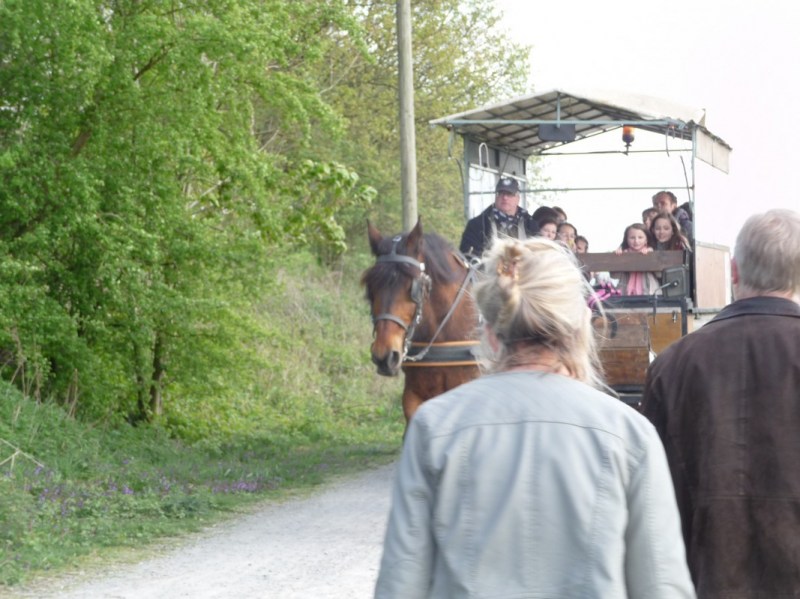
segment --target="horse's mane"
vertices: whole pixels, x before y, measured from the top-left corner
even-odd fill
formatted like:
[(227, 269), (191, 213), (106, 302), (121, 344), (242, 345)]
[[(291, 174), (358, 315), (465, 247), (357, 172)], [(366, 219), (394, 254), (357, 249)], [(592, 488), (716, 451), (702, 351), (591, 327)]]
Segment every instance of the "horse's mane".
[[(449, 259), (450, 255), (456, 251), (451, 243), (436, 233), (423, 233), (423, 239), (422, 250), (426, 273), (430, 276), (434, 284), (449, 284), (462, 281), (465, 272), (461, 269), (454, 269)], [(417, 275), (415, 268), (409, 264), (388, 262), (383, 262), (375, 264), (365, 271), (361, 280), (367, 291), (378, 289), (392, 289), (401, 282), (401, 274), (412, 277)], [(381, 241), (378, 248), (379, 255), (389, 255), (392, 248), (392, 238), (388, 237)], [(397, 247), (405, 247), (408, 234), (403, 234)]]
[(459, 281), (463, 278), (464, 274), (462, 269), (454, 269), (449, 258), (456, 251), (451, 243), (439, 235), (432, 233), (427, 233), (423, 235), (423, 254), (426, 267), (426, 271), (432, 279), (434, 283), (451, 283)]

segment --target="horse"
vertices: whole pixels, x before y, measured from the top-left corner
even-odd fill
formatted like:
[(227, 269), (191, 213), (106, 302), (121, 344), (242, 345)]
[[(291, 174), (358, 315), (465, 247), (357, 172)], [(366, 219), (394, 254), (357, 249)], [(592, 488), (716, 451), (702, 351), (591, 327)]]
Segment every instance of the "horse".
[(478, 314), (470, 290), (476, 269), (442, 237), (432, 233), (423, 234), (420, 220), (409, 233), (385, 237), (368, 221), (368, 240), (376, 262), (363, 273), (361, 280), (372, 315), (374, 340), (371, 346), (371, 356), (380, 376), (398, 376), (402, 369), (405, 375), (402, 403), (406, 425), (423, 402), (478, 376), (479, 372), (475, 355)]

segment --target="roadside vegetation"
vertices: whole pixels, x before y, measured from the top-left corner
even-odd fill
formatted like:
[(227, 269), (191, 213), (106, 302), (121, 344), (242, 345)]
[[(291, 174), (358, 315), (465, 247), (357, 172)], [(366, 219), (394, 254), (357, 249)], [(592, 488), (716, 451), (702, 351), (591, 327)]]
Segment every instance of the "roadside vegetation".
[(14, 585), (45, 571), (56, 571), (90, 558), (101, 557), (111, 549), (145, 545), (161, 537), (192, 531), (256, 502), (317, 485), (337, 475), (392, 461), (400, 446), (404, 421), (399, 403), (400, 380), (377, 377), (369, 361), (370, 322), (355, 272), (331, 274), (307, 256), (294, 257), (276, 277), (281, 280), (281, 290), (262, 307), (271, 315), (264, 327), (265, 339), (281, 339), (280, 344), (266, 343), (250, 350), (265, 357), (259, 372), (231, 369), (226, 376), (264, 381), (264, 385), (231, 397), (192, 396), (165, 404), (165, 413), (158, 422), (147, 426), (114, 425), (104, 420), (92, 422), (76, 419), (55, 403), (25, 397), (12, 383), (0, 383), (0, 585)]
[[(161, 537), (190, 531), (251, 503), (317, 484), (331, 475), (394, 459), (401, 439), (400, 381), (377, 378), (369, 358), (371, 324), (358, 277), (371, 262), (364, 238), (367, 217), (388, 233), (401, 229), (400, 173), (397, 133), (395, 3), (361, 1), (208, 0), (202, 3), (72, 0), (69, 11), (55, 11), (47, 0), (8, 0), (0, 4), (0, 310), (0, 585), (12, 585), (124, 546), (142, 546)], [(463, 224), (460, 173), (448, 155), (448, 135), (427, 125), (431, 119), (527, 91), (527, 50), (508, 42), (492, 0), (423, 0), (413, 3), (419, 211), (424, 227), (457, 242)]]

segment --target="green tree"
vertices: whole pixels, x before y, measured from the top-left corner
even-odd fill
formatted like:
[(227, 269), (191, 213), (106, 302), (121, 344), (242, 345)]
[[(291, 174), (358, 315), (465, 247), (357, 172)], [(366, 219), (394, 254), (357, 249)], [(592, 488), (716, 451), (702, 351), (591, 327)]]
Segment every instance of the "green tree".
[(313, 127), (335, 137), (340, 121), (315, 88), (310, 70), (321, 60), (331, 34), (357, 40), (358, 30), (342, 2), (287, 2), (275, 0), (211, 0), (195, 5), (166, 0), (72, 0), (58, 11), (46, 0), (5, 0), (0, 7), (0, 246), (4, 254), (0, 270), (0, 346), (7, 354), (5, 374), (19, 380), (22, 371), (37, 390), (93, 414), (147, 418), (160, 411), (164, 384), (199, 379), (212, 384), (218, 372), (242, 359), (241, 331), (246, 328), (247, 298), (256, 296), (271, 283), (258, 278), (258, 264), (268, 259), (266, 248), (314, 243), (333, 255), (343, 250), (343, 234), (334, 214), (336, 208), (369, 203), (370, 192), (347, 167), (282, 149), (305, 146)]
[[(419, 213), (427, 229), (436, 229), (457, 244), (463, 225), (462, 185), (458, 168), (448, 156), (449, 137), (446, 131), (429, 127), (429, 120), (527, 92), (529, 48), (511, 42), (500, 25), (501, 16), (491, 0), (421, 0), (412, 2), (412, 19)], [(319, 76), (325, 97), (346, 120), (347, 136), (333, 142), (318, 136), (315, 145), (316, 152), (325, 151), (354, 167), (379, 194), (374, 208), (384, 230), (398, 230), (401, 222), (397, 81), (398, 77), (395, 3), (351, 0), (347, 2), (362, 28), (368, 53), (365, 57), (345, 42), (331, 48)], [(364, 238), (364, 220), (353, 220), (348, 222), (350, 234)], [(453, 154), (460, 155), (461, 147), (456, 147)]]

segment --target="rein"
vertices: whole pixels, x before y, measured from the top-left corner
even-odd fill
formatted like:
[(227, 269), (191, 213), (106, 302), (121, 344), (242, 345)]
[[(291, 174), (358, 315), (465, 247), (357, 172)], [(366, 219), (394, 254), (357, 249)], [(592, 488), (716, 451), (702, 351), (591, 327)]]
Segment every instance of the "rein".
[[(467, 271), (465, 276), (450, 308), (432, 337), (429, 343), (420, 351), (411, 356), (406, 354), (403, 361), (406, 363), (413, 363), (423, 361), (428, 353), (434, 345), (436, 339), (455, 311), (462, 298), (468, 286), (475, 279), (475, 270), (472, 265), (464, 261)], [(471, 347), (477, 343), (471, 341), (469, 343)], [(472, 360), (474, 363), (474, 356)]]

